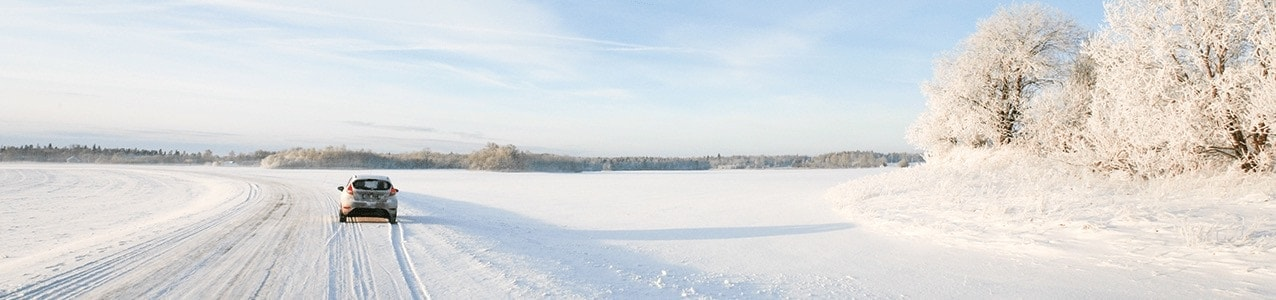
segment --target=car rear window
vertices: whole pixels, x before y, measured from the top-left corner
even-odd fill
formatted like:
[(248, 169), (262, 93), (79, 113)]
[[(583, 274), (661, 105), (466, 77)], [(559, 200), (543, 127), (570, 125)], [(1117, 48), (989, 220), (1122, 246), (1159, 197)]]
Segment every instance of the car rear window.
[(388, 190), (392, 188), (390, 182), (373, 179), (359, 179), (361, 180), (356, 180), (351, 184), (355, 189), (364, 190)]

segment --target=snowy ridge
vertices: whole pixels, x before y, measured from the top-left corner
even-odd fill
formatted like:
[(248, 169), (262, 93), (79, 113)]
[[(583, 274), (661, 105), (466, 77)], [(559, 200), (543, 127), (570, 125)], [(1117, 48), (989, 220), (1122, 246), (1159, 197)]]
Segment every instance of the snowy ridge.
[(1276, 283), (1276, 187), (1276, 175), (1231, 174), (1209, 177), (1182, 176), (1167, 179), (1135, 180), (1092, 173), (1067, 164), (1009, 150), (980, 150), (958, 149), (941, 160), (917, 167), (857, 179), (831, 189), (826, 197), (840, 213), (857, 223), (884, 232), (925, 238), (955, 246), (1039, 256), (1080, 256), (1119, 268), (1130, 268), (1141, 263), (1164, 264), (1179, 270), (1223, 269), (1230, 273), (1247, 275), (1257, 282)]

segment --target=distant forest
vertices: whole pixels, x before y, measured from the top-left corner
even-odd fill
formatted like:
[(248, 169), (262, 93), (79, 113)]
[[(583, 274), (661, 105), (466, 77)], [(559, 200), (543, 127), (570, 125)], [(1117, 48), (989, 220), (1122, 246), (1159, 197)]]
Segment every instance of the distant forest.
[(468, 154), (444, 153), (425, 151), (402, 153), (381, 153), (364, 150), (351, 150), (344, 147), (298, 148), (281, 151), (263, 151), (218, 155), (209, 150), (201, 152), (186, 152), (178, 150), (147, 150), (132, 148), (103, 148), (96, 145), (90, 146), (76, 145), (57, 147), (50, 145), (0, 146), (0, 161), (15, 162), (44, 162), (122, 164), (176, 164), (199, 165), (250, 166), (285, 169), (462, 169), (513, 172), (573, 172), (663, 170), (760, 169), (787, 168), (863, 168), (896, 165), (904, 166), (922, 161), (920, 154), (908, 153), (880, 153), (864, 151), (845, 151), (814, 156), (794, 155), (715, 156), (674, 158), (666, 157), (578, 157), (528, 152), (511, 145), (499, 145), (491, 143), (484, 148)]
[(44, 145), (0, 146), (0, 161), (11, 162), (57, 162), (80, 163), (115, 164), (212, 164), (242, 162), (250, 166), (255, 166), (263, 159), (277, 152), (259, 151), (248, 153), (238, 153), (232, 152), (226, 155), (216, 155), (210, 150), (199, 152), (187, 152), (176, 150), (125, 148), (105, 148), (97, 146), (72, 145), (64, 147), (56, 147), (52, 144)]

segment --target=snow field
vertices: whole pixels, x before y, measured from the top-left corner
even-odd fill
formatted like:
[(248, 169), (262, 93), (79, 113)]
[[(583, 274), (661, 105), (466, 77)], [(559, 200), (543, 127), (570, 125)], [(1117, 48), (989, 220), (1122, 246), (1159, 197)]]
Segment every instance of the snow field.
[[(272, 170), (241, 168), (8, 164), (0, 166), (6, 204), (44, 201), (45, 205), (6, 211), (22, 221), (8, 224), (0, 255), (0, 298), (44, 299), (74, 297), (114, 297), (265, 296), (359, 298), (505, 297), (564, 298), (777, 297), (787, 295), (843, 295), (856, 290), (843, 276), (804, 271), (818, 263), (788, 259), (807, 248), (778, 243), (774, 239), (836, 233), (852, 228), (818, 200), (823, 188), (872, 171), (781, 172), (656, 172), (563, 174), (430, 171)], [(336, 223), (335, 188), (353, 173), (389, 174), (401, 189), (400, 225), (392, 227), (379, 218), (355, 218), (352, 224)], [(757, 204), (802, 208), (798, 211), (750, 209)], [(807, 222), (807, 211), (822, 216)], [(704, 271), (702, 262), (722, 271)], [(61, 236), (56, 240), (39, 240), (40, 236)], [(58, 247), (31, 247), (43, 243)]]
[[(590, 299), (711, 298), (1035, 298), (1260, 298), (1274, 295), (1265, 255), (1231, 256), (1237, 261), (1200, 259), (1171, 246), (1149, 246), (1140, 251), (1180, 251), (1152, 258), (1118, 252), (1134, 234), (1098, 221), (1089, 240), (1078, 238), (1079, 223), (1064, 223), (1072, 229), (1025, 225), (943, 226), (985, 234), (962, 235), (921, 224), (960, 224), (962, 213), (943, 212), (919, 203), (895, 200), (902, 208), (876, 203), (885, 216), (904, 215), (930, 218), (917, 224), (830, 209), (827, 199), (875, 199), (909, 195), (908, 190), (862, 189), (889, 193), (870, 198), (840, 198), (848, 191), (828, 189), (843, 183), (864, 184), (910, 172), (898, 169), (671, 172), (610, 172), (571, 174), (477, 172), (450, 170), (275, 170), (253, 168), (0, 164), (0, 202), (14, 218), (0, 224), (0, 299), (127, 298), (335, 298), (347, 299), (520, 298)], [(400, 224), (392, 226), (380, 218), (354, 218), (354, 223), (336, 223), (336, 187), (357, 172), (389, 175), (401, 190)], [(1263, 240), (1258, 228), (1249, 240)], [(1245, 272), (1233, 267), (1252, 262)], [(41, 206), (12, 205), (44, 202)]]
[(1106, 267), (1129, 270), (1147, 270), (1149, 264), (1161, 267), (1151, 273), (1186, 272), (1224, 275), (1217, 280), (1233, 280), (1244, 283), (1237, 295), (1256, 293), (1270, 295), (1276, 285), (1276, 198), (1276, 177), (1268, 175), (1236, 174), (1207, 178), (1187, 177), (1143, 181), (1089, 173), (1059, 162), (997, 152), (967, 151), (955, 153), (947, 160), (855, 180), (831, 189), (826, 196), (841, 213), (862, 226), (968, 249), (983, 249), (1011, 255), (1046, 257), (1071, 257)]
[[(476, 292), (451, 288), (478, 285), (504, 287), (485, 291), (498, 298), (513, 295), (536, 297), (574, 295), (586, 298), (774, 297), (796, 293), (831, 296), (855, 290), (836, 276), (796, 270), (812, 270), (812, 258), (788, 259), (775, 253), (803, 251), (775, 243), (774, 238), (800, 238), (804, 235), (832, 234), (853, 227), (829, 212), (827, 205), (818, 201), (824, 187), (871, 171), (836, 171), (818, 172), (610, 172), (582, 174), (386, 171), (400, 187), (418, 186), (431, 194), (406, 193), (416, 206), (406, 212), (421, 212), (423, 222), (443, 226), (427, 235), (408, 235), (409, 244), (430, 244), (413, 242), (415, 237), (449, 242), (426, 253), (456, 253), (449, 261), (471, 261), (467, 273), (441, 277), (483, 281), (442, 283), (427, 280), (426, 287), (444, 294), (467, 294)], [(805, 211), (823, 214), (828, 224), (794, 224), (794, 213), (753, 209), (760, 203), (776, 206), (799, 206)], [(706, 268), (731, 272), (705, 272)], [(785, 276), (773, 274), (785, 269)]]

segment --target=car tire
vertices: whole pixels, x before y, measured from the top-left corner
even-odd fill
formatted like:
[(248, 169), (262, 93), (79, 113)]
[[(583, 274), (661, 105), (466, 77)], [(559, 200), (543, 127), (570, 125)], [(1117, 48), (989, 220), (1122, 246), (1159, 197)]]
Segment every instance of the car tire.
[(390, 224), (397, 224), (397, 216), (395, 215), (389, 215), (387, 219)]
[(338, 216), (338, 218), (339, 222), (343, 223), (347, 222), (347, 216), (343, 215), (339, 213)]

